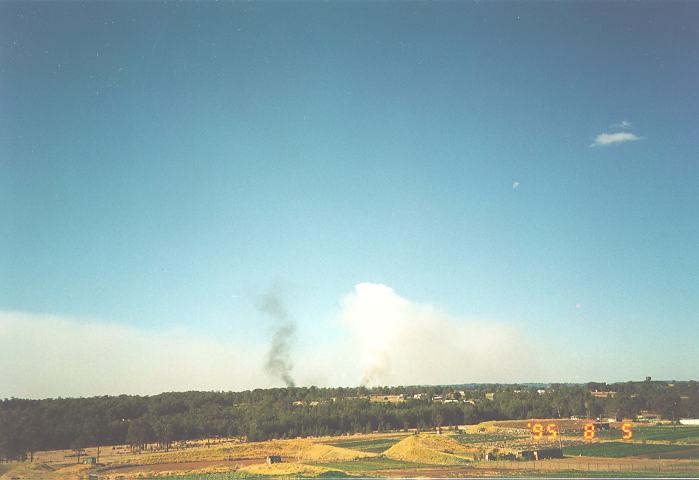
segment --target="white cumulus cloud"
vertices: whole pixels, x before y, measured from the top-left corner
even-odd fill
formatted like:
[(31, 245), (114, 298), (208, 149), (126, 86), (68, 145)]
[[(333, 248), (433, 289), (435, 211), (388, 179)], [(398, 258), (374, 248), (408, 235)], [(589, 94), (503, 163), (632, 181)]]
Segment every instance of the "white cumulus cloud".
[(594, 141), (590, 146), (592, 147), (605, 146), (632, 141), (640, 140), (640, 137), (630, 132), (617, 132), (615, 133), (602, 133), (597, 136)]

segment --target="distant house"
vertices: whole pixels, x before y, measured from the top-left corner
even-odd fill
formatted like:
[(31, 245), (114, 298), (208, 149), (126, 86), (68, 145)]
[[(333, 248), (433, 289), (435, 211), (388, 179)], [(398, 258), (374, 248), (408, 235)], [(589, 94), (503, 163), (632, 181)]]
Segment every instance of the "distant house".
[(87, 457), (84, 461), (83, 463), (86, 465), (96, 465), (96, 457)]
[(613, 391), (600, 391), (596, 390), (591, 392), (590, 392), (593, 397), (598, 398), (614, 398), (617, 394), (617, 392)]
[(280, 463), (282, 462), (282, 460), (281, 456), (277, 455), (273, 455), (271, 456), (267, 456), (266, 459), (267, 464), (271, 464)]
[(538, 389), (537, 392), (537, 394), (542, 395), (546, 394), (547, 391), (544, 389)]
[(662, 415), (658, 413), (642, 410), (639, 415), (636, 416), (636, 421), (643, 422), (653, 422), (662, 420)]

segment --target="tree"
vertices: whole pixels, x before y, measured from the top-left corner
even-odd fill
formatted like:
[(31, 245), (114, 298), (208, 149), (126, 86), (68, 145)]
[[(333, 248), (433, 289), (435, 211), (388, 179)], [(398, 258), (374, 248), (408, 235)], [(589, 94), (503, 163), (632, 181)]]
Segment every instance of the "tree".
[(17, 412), (4, 412), (0, 411), (0, 458), (7, 460), (24, 460), (26, 457), (26, 439), (23, 435), (20, 423), (21, 418)]
[(132, 452), (135, 450), (140, 450), (144, 449), (146, 444), (153, 438), (153, 431), (152, 427), (146, 418), (138, 418), (130, 422), (130, 423), (127, 435), (127, 443), (132, 447)]
[(158, 443), (160, 448), (164, 448), (168, 452), (172, 439), (172, 421), (170, 417), (164, 416), (154, 418), (151, 422), (153, 429), (154, 436)]
[[(610, 385), (598, 384), (591, 387), (619, 392), (615, 398), (594, 398), (588, 391), (589, 385), (551, 385), (546, 395), (537, 395), (536, 388), (490, 385), (455, 387), (432, 387), (426, 386), (334, 389), (330, 388), (283, 388), (237, 392), (197, 392), (169, 393), (147, 397), (130, 395), (78, 398), (34, 400), (12, 399), (0, 400), (0, 458), (21, 459), (39, 449), (56, 449), (126, 443), (139, 450), (154, 439), (167, 450), (173, 441), (223, 436), (246, 436), (250, 441), (327, 434), (342, 434), (418, 427), (423, 430), (441, 426), (476, 423), (487, 420), (579, 415), (586, 413), (594, 417), (604, 412), (630, 418), (644, 410), (657, 410), (669, 418), (699, 417), (699, 384), (695, 382), (676, 382), (672, 389), (659, 382), (629, 382)], [(494, 399), (465, 403), (459, 402), (443, 404), (429, 401), (430, 395), (451, 394), (457, 388), (465, 392), (464, 398), (482, 398), (485, 392), (496, 392)], [(408, 398), (407, 402), (393, 403), (370, 402), (365, 395), (378, 394), (405, 394)], [(316, 405), (292, 405), (297, 400), (320, 402)], [(416, 393), (424, 394), (424, 400), (409, 398)]]

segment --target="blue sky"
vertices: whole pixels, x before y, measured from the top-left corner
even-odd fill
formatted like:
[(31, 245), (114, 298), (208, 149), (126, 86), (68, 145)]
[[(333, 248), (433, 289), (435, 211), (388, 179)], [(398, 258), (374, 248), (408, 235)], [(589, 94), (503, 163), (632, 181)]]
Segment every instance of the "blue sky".
[[(555, 345), (561, 356), (592, 348), (588, 377), (604, 380), (636, 378), (644, 372), (664, 378), (699, 378), (699, 274), (699, 139), (697, 128), (699, 69), (699, 6), (693, 2), (384, 3), (166, 3), (4, 2), (0, 4), (0, 294), (0, 310), (157, 332), (177, 328), (262, 351), (266, 348), (266, 321), (255, 301), (271, 284), (283, 284), (285, 301), (299, 325), (293, 355), (302, 356), (316, 344), (332, 351), (354, 331), (338, 325), (343, 298), (364, 282), (390, 286), (402, 298), (446, 312), (458, 322), (473, 319), (514, 328), (536, 345)], [(524, 381), (581, 379), (563, 361), (560, 371), (532, 372)], [(454, 374), (454, 382), (471, 381), (468, 369)], [(603, 133), (611, 143), (594, 145)]]

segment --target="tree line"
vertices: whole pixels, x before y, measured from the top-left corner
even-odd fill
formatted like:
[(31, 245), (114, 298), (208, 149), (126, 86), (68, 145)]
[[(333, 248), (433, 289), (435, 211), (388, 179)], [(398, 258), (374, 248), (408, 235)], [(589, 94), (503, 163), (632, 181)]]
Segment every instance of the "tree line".
[[(489, 385), (334, 388), (300, 387), (264, 389), (240, 392), (175, 392), (149, 396), (130, 395), (32, 400), (11, 398), (0, 401), (0, 460), (33, 460), (33, 452), (57, 449), (76, 449), (108, 445), (127, 444), (137, 451), (147, 444), (156, 444), (167, 450), (176, 441), (221, 437), (245, 437), (248, 441), (409, 429), (427, 429), (493, 420), (536, 418), (567, 418), (571, 416), (632, 418), (643, 411), (654, 411), (668, 419), (699, 418), (699, 384), (695, 382), (643, 382), (613, 384)], [(406, 401), (394, 403), (369, 401), (369, 395), (404, 395)], [(616, 391), (614, 398), (595, 398), (591, 391)]]

